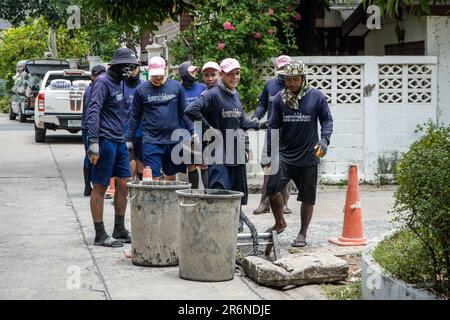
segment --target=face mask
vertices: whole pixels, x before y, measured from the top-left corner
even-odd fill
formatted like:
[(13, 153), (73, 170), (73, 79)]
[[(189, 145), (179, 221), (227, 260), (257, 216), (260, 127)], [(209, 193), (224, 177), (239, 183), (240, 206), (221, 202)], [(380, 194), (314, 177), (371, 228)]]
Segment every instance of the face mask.
[(125, 79), (124, 80), (127, 86), (133, 88), (139, 84), (140, 79), (140, 75), (139, 73), (136, 75), (131, 75), (129, 78)]
[(192, 74), (188, 72), (188, 68), (192, 65), (184, 62), (181, 66), (180, 64), (180, 69), (179, 71), (182, 82), (182, 85), (185, 87), (191, 87), (196, 80), (197, 82), (197, 80)]
[(137, 67), (136, 66), (131, 64), (127, 65), (124, 65), (121, 69), (122, 78), (125, 80), (129, 79), (132, 75), (133, 70)]

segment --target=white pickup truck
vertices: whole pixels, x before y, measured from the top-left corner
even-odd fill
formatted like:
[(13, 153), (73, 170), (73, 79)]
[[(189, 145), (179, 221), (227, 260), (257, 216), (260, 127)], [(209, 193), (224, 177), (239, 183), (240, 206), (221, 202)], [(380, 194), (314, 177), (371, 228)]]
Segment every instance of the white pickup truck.
[(46, 134), (47, 129), (53, 130), (62, 129), (67, 130), (72, 133), (76, 133), (81, 130), (81, 125), (83, 106), (83, 95), (85, 90), (91, 81), (90, 72), (82, 70), (72, 69), (49, 71), (44, 76), (40, 90), (35, 101), (34, 116), (35, 114), (35, 142), (45, 142)]

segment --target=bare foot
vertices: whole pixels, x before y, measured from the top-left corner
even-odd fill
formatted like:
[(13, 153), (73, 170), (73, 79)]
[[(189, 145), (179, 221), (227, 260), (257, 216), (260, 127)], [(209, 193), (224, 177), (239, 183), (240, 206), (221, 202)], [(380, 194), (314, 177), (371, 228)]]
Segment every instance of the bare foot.
[(123, 252), (124, 256), (129, 259), (133, 258), (132, 257), (132, 251), (129, 249), (124, 249)]
[(276, 224), (270, 228), (265, 231), (267, 232), (271, 232), (273, 230), (277, 231), (277, 234), (279, 234), (283, 232), (287, 226), (287, 224), (284, 220), (283, 223), (280, 225)]

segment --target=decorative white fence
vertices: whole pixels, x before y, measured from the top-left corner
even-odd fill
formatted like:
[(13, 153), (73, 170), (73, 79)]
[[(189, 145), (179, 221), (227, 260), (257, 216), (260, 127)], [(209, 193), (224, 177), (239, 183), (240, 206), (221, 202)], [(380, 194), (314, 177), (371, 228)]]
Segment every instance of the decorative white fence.
[[(322, 181), (336, 182), (347, 178), (348, 165), (354, 163), (359, 165), (360, 179), (369, 182), (376, 182), (379, 171), (379, 159), (384, 156), (388, 156), (394, 152), (404, 152), (418, 136), (414, 131), (417, 125), (423, 123), (429, 118), (436, 120), (438, 114), (436, 77), (437, 71), (437, 58), (433, 56), (319, 56), (315, 57), (294, 57), (305, 62), (314, 73), (309, 77), (311, 85), (323, 91), (327, 97), (334, 120), (334, 130), (329, 151), (320, 167)], [(255, 157), (249, 166), (249, 171), (261, 173), (258, 163), (263, 145), (263, 133), (251, 132), (250, 137), (250, 145)], [(263, 78), (267, 79), (274, 75), (274, 67), (260, 65), (259, 69)]]

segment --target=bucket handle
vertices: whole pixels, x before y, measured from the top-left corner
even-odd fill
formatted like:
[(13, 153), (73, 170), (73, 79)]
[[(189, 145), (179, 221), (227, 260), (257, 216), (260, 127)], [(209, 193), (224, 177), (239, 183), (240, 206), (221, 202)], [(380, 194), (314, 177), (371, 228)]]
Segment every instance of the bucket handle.
[(133, 201), (137, 196), (139, 192), (139, 189), (136, 189), (135, 192), (134, 196), (131, 197), (129, 196), (131, 192), (128, 193), (128, 198), (127, 196), (128, 200), (129, 200)]
[(198, 203), (198, 198), (195, 198), (195, 203), (191, 204), (187, 204), (183, 202), (183, 200), (181, 201), (179, 205), (182, 207), (193, 207), (197, 205)]

